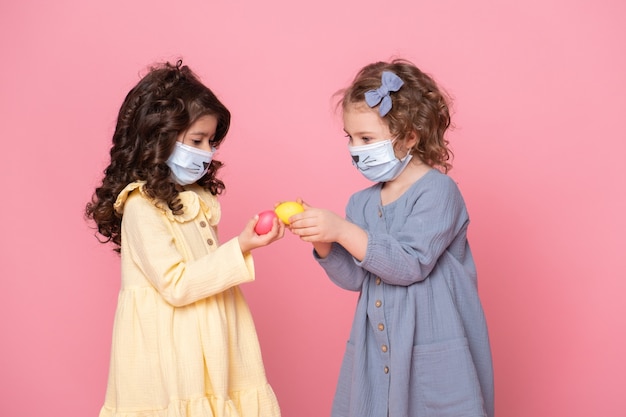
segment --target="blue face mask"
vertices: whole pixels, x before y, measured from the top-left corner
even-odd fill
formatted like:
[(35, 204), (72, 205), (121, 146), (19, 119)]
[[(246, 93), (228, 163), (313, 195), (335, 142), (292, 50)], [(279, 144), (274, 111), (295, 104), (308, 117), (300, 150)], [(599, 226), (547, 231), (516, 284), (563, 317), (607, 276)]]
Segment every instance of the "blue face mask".
[(401, 160), (396, 157), (393, 147), (393, 143), (390, 139), (379, 142), (360, 146), (349, 146), (349, 150), (352, 157), (353, 163), (362, 174), (368, 179), (374, 182), (384, 182), (391, 181), (398, 177), (412, 159), (412, 155), (409, 151), (405, 157)]
[(207, 172), (211, 162), (215, 148), (212, 149), (212, 152), (205, 151), (191, 146), (176, 142), (174, 150), (166, 162), (171, 170), (173, 179), (180, 185), (186, 185), (194, 183), (204, 176)]

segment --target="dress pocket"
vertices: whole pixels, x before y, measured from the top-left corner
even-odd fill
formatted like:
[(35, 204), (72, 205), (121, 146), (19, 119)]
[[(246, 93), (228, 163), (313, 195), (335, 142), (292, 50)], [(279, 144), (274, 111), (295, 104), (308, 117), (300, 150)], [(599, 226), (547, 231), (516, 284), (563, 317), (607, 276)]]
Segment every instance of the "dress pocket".
[(411, 388), (410, 411), (409, 415), (445, 417), (479, 417), (486, 416), (483, 405), (483, 400), (478, 378), (466, 337), (433, 344), (415, 346), (413, 350), (413, 362), (411, 372)]

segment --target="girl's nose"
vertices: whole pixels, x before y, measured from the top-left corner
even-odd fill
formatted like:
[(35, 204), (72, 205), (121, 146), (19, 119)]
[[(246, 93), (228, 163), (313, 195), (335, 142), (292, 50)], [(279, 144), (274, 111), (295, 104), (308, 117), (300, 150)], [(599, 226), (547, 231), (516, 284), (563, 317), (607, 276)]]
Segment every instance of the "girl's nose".
[(210, 152), (212, 151), (212, 147), (211, 147), (210, 143), (206, 142), (207, 143), (203, 142), (202, 143), (199, 148), (205, 151)]

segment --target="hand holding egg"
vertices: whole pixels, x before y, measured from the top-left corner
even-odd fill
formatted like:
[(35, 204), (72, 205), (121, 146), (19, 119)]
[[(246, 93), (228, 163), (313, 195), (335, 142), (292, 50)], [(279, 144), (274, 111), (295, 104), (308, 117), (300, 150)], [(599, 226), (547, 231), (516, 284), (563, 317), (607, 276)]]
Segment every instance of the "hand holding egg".
[(300, 213), (304, 211), (304, 207), (300, 204), (296, 202), (292, 201), (288, 201), (280, 204), (274, 210), (279, 219), (286, 225), (289, 225), (289, 218), (294, 215)]
[(273, 220), (277, 217), (276, 213), (272, 210), (266, 210), (258, 214), (259, 218), (255, 226), (254, 231), (259, 235), (263, 235), (268, 233), (272, 229), (273, 225)]
[(289, 218), (295, 214), (305, 211), (302, 205), (293, 201), (288, 201), (278, 204), (274, 210), (269, 210), (263, 211), (258, 214), (259, 217), (254, 229), (255, 233), (259, 235), (267, 234), (272, 228), (273, 224), (273, 220), (277, 217), (286, 225), (289, 225)]

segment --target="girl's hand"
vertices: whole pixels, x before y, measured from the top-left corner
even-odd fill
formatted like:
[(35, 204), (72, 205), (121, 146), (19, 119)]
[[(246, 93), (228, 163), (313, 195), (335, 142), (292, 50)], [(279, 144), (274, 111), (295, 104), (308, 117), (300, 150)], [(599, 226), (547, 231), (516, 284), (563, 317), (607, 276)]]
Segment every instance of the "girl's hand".
[(291, 232), (298, 236), (304, 241), (314, 243), (330, 243), (339, 241), (342, 232), (348, 222), (340, 216), (329, 210), (312, 207), (298, 199), (298, 202), (302, 204), (305, 209), (305, 211), (291, 217), (289, 228)]
[(321, 258), (325, 258), (330, 252), (332, 247), (332, 243), (336, 242), (342, 246), (356, 259), (360, 261), (365, 257), (369, 238), (367, 232), (356, 225), (350, 222), (331, 211), (324, 209), (314, 208), (306, 204), (300, 199), (297, 201), (304, 206), (305, 211), (291, 217), (289, 228), (291, 232), (297, 235), (304, 241), (312, 243), (316, 251)]
[(238, 237), (239, 243), (242, 253), (247, 253), (256, 248), (269, 245), (271, 243), (280, 239), (284, 236), (285, 226), (278, 218), (273, 219), (273, 225), (271, 230), (267, 234), (259, 235), (254, 231), (255, 226), (258, 220), (258, 215), (256, 215), (250, 219), (244, 229)]

